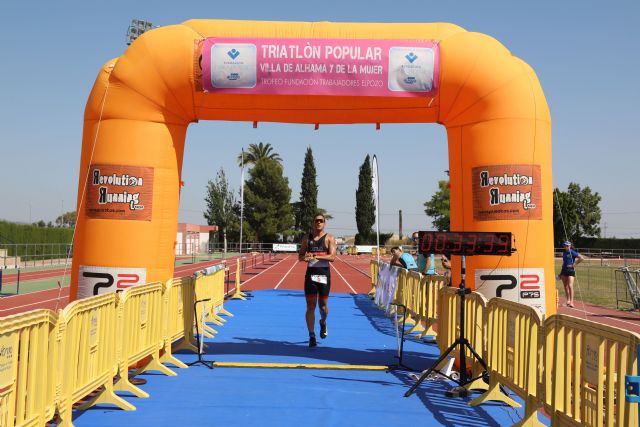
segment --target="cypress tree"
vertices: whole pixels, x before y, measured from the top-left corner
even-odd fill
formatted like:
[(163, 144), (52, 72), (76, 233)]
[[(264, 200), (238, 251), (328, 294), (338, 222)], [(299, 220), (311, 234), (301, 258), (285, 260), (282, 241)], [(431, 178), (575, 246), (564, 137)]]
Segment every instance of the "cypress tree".
[(297, 211), (296, 226), (303, 233), (309, 233), (311, 221), (318, 210), (317, 201), (318, 188), (316, 180), (316, 169), (311, 147), (308, 147), (305, 154), (304, 164), (301, 183), (299, 210)]
[(356, 236), (356, 244), (365, 243), (370, 243), (373, 236), (372, 228), (375, 222), (375, 213), (374, 196), (372, 186), (372, 173), (370, 159), (368, 154), (360, 168), (359, 175), (359, 181), (358, 188), (356, 192), (356, 205), (355, 210), (356, 218), (356, 222), (358, 233)]

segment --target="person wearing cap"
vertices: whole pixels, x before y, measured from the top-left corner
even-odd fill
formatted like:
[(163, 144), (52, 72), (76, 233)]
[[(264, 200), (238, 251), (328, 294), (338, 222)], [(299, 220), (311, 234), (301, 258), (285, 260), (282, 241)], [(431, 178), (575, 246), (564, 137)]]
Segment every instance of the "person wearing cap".
[(572, 248), (572, 243), (566, 240), (563, 244), (564, 249), (563, 254), (563, 262), (560, 274), (559, 276), (563, 283), (567, 300), (566, 302), (566, 306), (573, 308), (573, 285), (576, 273), (575, 270), (575, 266), (584, 260), (583, 256), (579, 254), (576, 250)]

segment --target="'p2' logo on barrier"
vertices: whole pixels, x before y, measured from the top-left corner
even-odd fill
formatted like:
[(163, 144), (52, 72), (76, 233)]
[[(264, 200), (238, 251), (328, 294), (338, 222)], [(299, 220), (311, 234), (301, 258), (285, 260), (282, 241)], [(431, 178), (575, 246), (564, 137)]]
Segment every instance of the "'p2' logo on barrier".
[(146, 283), (146, 269), (142, 268), (126, 268), (110, 267), (88, 266), (80, 266), (79, 272), (78, 293), (78, 298), (83, 298), (113, 292), (121, 292), (129, 287), (140, 284)]
[(476, 290), (488, 299), (499, 297), (534, 307), (545, 313), (545, 308), (544, 269), (540, 268), (525, 268), (521, 269), (497, 269), (493, 270), (479, 269), (475, 271), (475, 282)]

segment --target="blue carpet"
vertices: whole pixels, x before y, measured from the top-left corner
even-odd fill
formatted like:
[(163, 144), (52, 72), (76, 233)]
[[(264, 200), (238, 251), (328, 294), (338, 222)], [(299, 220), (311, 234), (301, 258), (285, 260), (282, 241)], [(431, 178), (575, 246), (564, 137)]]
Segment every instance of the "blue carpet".
[[(467, 399), (448, 399), (442, 393), (452, 386), (447, 382), (425, 381), (410, 398), (402, 397), (412, 383), (405, 372), (259, 369), (193, 367), (188, 369), (176, 369), (177, 378), (153, 373), (142, 376), (149, 382), (141, 387), (152, 396), (147, 400), (121, 394), (138, 408), (136, 412), (128, 412), (104, 406), (73, 414), (75, 426), (159, 426), (188, 425), (279, 426), (284, 424), (311, 426), (388, 426), (392, 424), (463, 426), (499, 426), (510, 425), (519, 420), (523, 413), (499, 404), (488, 404), (473, 408), (466, 405)], [(301, 291), (256, 291), (249, 301), (228, 301), (224, 307), (234, 314), (223, 327), (212, 326), (219, 332), (213, 340), (207, 340), (206, 360), (224, 361), (391, 365), (396, 363), (396, 339), (393, 324), (363, 295), (336, 294), (330, 297), (329, 336), (313, 349), (307, 347), (307, 333), (304, 319), (305, 301)], [(410, 339), (405, 342), (404, 363), (416, 369), (425, 369), (439, 356), (437, 346)], [(195, 355), (186, 353), (177, 356), (186, 363), (197, 359)]]

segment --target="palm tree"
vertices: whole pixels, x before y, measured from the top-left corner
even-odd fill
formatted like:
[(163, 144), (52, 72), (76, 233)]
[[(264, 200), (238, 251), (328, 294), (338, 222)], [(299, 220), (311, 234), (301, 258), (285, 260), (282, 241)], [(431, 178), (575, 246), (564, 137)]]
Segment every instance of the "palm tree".
[[(257, 144), (250, 144), (247, 151), (244, 152), (244, 165), (254, 164), (261, 159), (268, 158), (281, 163), (282, 159), (279, 154), (274, 151), (270, 143), (263, 144), (265, 143), (261, 142)], [(240, 153), (237, 158), (239, 167), (242, 163), (242, 153)]]

